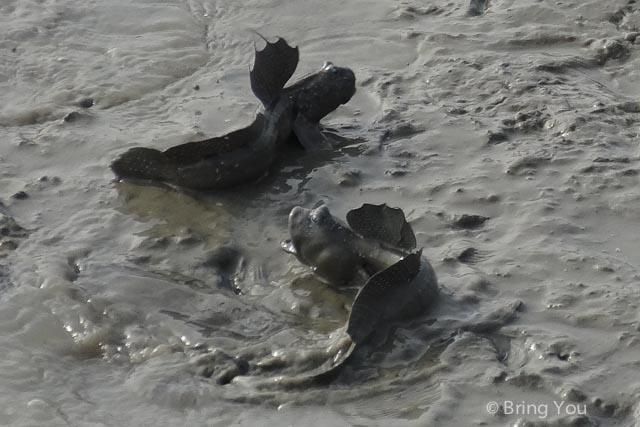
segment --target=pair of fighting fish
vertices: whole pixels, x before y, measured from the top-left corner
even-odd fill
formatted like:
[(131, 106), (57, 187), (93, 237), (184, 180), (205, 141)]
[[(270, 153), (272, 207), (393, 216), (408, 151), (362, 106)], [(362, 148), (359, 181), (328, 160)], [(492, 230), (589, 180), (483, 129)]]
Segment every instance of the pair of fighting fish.
[[(333, 286), (360, 285), (343, 336), (328, 354), (327, 362), (301, 377), (280, 378), (278, 383), (292, 386), (323, 382), (332, 378), (350, 357), (372, 334), (380, 325), (422, 313), (438, 296), (438, 284), (432, 266), (416, 247), (415, 236), (401, 209), (385, 206), (366, 204), (347, 213), (348, 227), (332, 216), (325, 205), (312, 210), (299, 207), (294, 207), (289, 216), (290, 239), (282, 243), (284, 250), (295, 255), (300, 262), (311, 267), (319, 279)], [(112, 169), (120, 178), (159, 181), (196, 190), (220, 189), (253, 180), (267, 172), (283, 146), (293, 134), (299, 143), (308, 150), (321, 149), (325, 141), (319, 121), (340, 105), (349, 101), (355, 92), (355, 76), (351, 70), (326, 63), (321, 70), (285, 88), (286, 83), (295, 71), (298, 61), (298, 49), (290, 47), (282, 38), (255, 53), (254, 67), (250, 72), (251, 89), (264, 106), (264, 114), (258, 114), (251, 125), (223, 136), (184, 144), (161, 151), (149, 148), (132, 148), (112, 163)]]

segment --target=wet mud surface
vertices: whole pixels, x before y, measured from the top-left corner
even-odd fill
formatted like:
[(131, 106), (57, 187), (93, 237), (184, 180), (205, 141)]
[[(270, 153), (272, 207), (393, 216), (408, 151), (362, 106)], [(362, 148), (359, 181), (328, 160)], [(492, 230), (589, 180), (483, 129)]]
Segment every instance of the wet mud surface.
[[(229, 3), (197, 0), (161, 2), (8, 1), (0, 5), (3, 38), (0, 44), (0, 135), (0, 344), (5, 351), (0, 362), (0, 419), (9, 425), (126, 425), (134, 418), (141, 425), (392, 425), (601, 426), (634, 425), (640, 415), (638, 365), (640, 280), (637, 237), (640, 110), (640, 6), (633, 0), (605, 2), (517, 2), (510, 0), (434, 2), (254, 2)], [(115, 181), (107, 165), (128, 148), (141, 145), (162, 149), (199, 138), (220, 135), (250, 123), (258, 105), (247, 84), (253, 52), (252, 28), (300, 46), (302, 67), (294, 78), (316, 71), (326, 59), (355, 70), (357, 95), (325, 120), (339, 142), (331, 153), (308, 153), (291, 146), (267, 177), (230, 191), (199, 195), (166, 187)], [(321, 364), (346, 321), (354, 292), (328, 288), (279, 246), (287, 237), (287, 216), (292, 206), (312, 207), (325, 202), (337, 217), (366, 202), (402, 207), (442, 286), (441, 300), (425, 315), (383, 328), (330, 385), (292, 391), (273, 386), (274, 377), (301, 374)], [(547, 406), (548, 413), (509, 413), (509, 402)], [(557, 401), (585, 409), (585, 414), (554, 409)], [(495, 414), (487, 410), (490, 401), (500, 404)]]

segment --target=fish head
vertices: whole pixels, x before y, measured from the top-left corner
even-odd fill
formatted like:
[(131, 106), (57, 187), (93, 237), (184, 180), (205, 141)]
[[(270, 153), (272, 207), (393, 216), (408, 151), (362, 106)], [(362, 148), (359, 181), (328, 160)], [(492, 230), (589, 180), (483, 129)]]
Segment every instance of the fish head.
[(288, 223), (290, 239), (281, 244), (284, 250), (295, 255), (300, 262), (311, 267), (316, 275), (324, 282), (335, 285), (347, 284), (356, 273), (359, 263), (359, 255), (353, 244), (357, 237), (351, 231), (332, 216), (327, 206), (323, 205), (314, 209), (308, 209), (298, 206), (291, 210)]
[(332, 231), (340, 226), (332, 216), (327, 206), (323, 205), (314, 209), (309, 209), (297, 206), (292, 209), (289, 216), (288, 225), (290, 238), (287, 242), (288, 246), (284, 249), (295, 255), (305, 265), (313, 265), (314, 255), (320, 247), (325, 247), (333, 244), (332, 240)]
[(317, 122), (343, 104), (347, 103), (356, 92), (355, 81), (356, 83), (355, 75), (351, 69), (343, 67), (339, 67), (330, 62), (325, 62), (321, 70), (317, 72), (300, 82), (299, 91), (297, 95), (297, 102), (298, 112), (303, 115), (311, 122)]

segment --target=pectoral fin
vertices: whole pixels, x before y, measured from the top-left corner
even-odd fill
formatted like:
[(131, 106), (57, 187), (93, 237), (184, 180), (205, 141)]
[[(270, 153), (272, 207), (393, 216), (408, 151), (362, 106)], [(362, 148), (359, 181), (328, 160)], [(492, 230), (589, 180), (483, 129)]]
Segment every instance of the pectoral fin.
[(317, 123), (313, 123), (309, 121), (303, 116), (299, 115), (294, 122), (293, 127), (293, 131), (300, 144), (308, 151), (316, 151), (324, 149), (330, 146), (330, 144), (325, 136), (322, 132), (321, 126)]
[(250, 80), (252, 90), (256, 96), (262, 103), (266, 110), (270, 108), (273, 102), (277, 100), (286, 83), (293, 74), (297, 66), (299, 58), (298, 48), (289, 46), (284, 39), (278, 38), (276, 42), (269, 42), (259, 34), (258, 35), (266, 41), (266, 46), (259, 52), (256, 48), (253, 68), (250, 71)]
[(395, 247), (410, 250), (416, 249), (416, 238), (410, 225), (406, 220), (403, 211), (398, 208), (392, 208), (384, 204), (380, 205), (364, 204), (360, 208), (354, 209), (348, 212), (346, 216), (347, 221), (352, 230), (363, 237), (377, 240)]
[(357, 294), (353, 303), (347, 326), (347, 333), (356, 344), (361, 345), (390, 311), (399, 308), (390, 306), (397, 298), (393, 296), (398, 292), (407, 292), (404, 288), (408, 287), (419, 272), (421, 259), (421, 251), (409, 255), (387, 268), (372, 276)]

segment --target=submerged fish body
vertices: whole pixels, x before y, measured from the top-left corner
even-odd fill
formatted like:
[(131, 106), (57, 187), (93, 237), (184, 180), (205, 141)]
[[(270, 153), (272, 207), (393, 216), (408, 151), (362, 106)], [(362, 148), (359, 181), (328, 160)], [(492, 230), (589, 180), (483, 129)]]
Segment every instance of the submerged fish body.
[(285, 88), (285, 84), (295, 71), (298, 61), (298, 49), (290, 47), (281, 37), (276, 42), (268, 42), (264, 49), (255, 53), (254, 66), (250, 73), (251, 86), (254, 93), (264, 106), (264, 113), (259, 113), (252, 124), (223, 136), (183, 144), (161, 151), (150, 148), (136, 147), (127, 151), (112, 163), (111, 168), (119, 178), (158, 181), (196, 190), (212, 190), (230, 187), (257, 179), (268, 171), (283, 145), (294, 132), (303, 146), (313, 149), (323, 143), (318, 121), (342, 104), (348, 102), (355, 92), (355, 76), (351, 70), (326, 63), (321, 70)]

